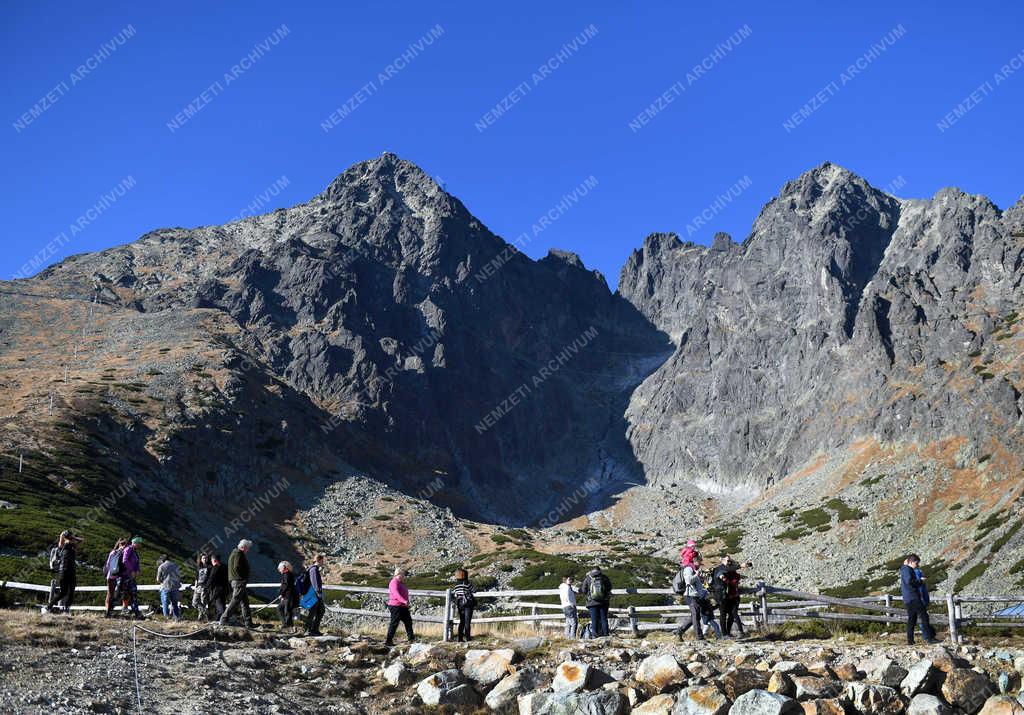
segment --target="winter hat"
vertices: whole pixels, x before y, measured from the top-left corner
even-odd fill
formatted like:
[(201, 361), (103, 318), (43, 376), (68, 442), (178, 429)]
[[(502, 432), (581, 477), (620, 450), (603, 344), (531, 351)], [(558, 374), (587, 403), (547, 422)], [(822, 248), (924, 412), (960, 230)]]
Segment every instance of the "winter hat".
[(689, 539), (686, 543), (687, 548), (688, 547), (693, 547), (697, 545), (697, 541), (693, 539)]

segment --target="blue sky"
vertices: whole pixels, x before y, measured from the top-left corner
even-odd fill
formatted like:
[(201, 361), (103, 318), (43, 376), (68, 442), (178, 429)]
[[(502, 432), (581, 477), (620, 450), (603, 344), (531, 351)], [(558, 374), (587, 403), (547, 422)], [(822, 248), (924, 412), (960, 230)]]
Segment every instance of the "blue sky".
[[(988, 195), (1003, 209), (1020, 197), (1024, 133), (1024, 6), (991, 2), (729, 3), (575, 3), (553, 10), (550, 3), (522, 2), (496, 9), (490, 3), (288, 4), (278, 3), (106, 3), (102, 8), (42, 2), (7, 5), (0, 35), (3, 74), (0, 193), (6, 221), (0, 276), (8, 279), (35, 256), (47, 262), (131, 241), (153, 228), (226, 223), (276, 184), (265, 210), (302, 202), (317, 193), (349, 165), (389, 150), (435, 174), (493, 231), (512, 241), (589, 178), (597, 184), (525, 247), (537, 258), (553, 247), (574, 251), (615, 284), (624, 259), (652, 231), (675, 231), (684, 238), (707, 244), (718, 229), (744, 239), (759, 209), (784, 183), (826, 159), (844, 165), (882, 188), (897, 181), (899, 196), (927, 197), (946, 185)], [(191, 104), (194, 115), (173, 130), (167, 126)], [(693, 219), (703, 211), (712, 218), (697, 228)]]

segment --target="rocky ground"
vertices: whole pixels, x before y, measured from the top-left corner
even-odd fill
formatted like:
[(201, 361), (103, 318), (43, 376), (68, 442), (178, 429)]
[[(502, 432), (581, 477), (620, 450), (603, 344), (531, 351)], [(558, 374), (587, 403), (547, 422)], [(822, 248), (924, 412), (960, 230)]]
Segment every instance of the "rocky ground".
[[(419, 643), (386, 648), (380, 638), (331, 628), (332, 636), (302, 640), (268, 625), (259, 631), (220, 629), (177, 639), (159, 638), (138, 630), (134, 646), (131, 624), (88, 616), (42, 618), (30, 611), (7, 611), (0, 626), (0, 711), (15, 713), (124, 713), (141, 711), (159, 713), (245, 712), (250, 713), (502, 713), (615, 715), (628, 713), (781, 715), (858, 713), (975, 714), (1024, 712), (1020, 689), (1024, 650), (1020, 641), (991, 639), (951, 649), (943, 646), (906, 647), (887, 635), (871, 643), (859, 638), (784, 640), (758, 639), (702, 643), (680, 642), (666, 635), (579, 642), (537, 636), (515, 639), (487, 636), (471, 644)], [(193, 626), (149, 620), (144, 625), (161, 632), (186, 636)]]

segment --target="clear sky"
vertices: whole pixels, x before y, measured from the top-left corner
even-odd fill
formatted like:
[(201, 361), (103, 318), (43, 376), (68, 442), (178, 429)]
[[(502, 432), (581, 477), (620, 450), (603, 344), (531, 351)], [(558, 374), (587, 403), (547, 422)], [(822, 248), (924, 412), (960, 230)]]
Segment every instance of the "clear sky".
[[(9, 279), (29, 261), (51, 263), (68, 255), (126, 243), (154, 228), (224, 223), (264, 197), (266, 211), (307, 200), (353, 163), (391, 151), (424, 167), (496, 233), (509, 240), (531, 231), (526, 253), (540, 258), (551, 246), (574, 251), (615, 285), (622, 262), (650, 231), (670, 231), (704, 244), (720, 229), (742, 241), (760, 208), (788, 180), (829, 159), (904, 197), (928, 197), (945, 185), (987, 195), (1004, 209), (1024, 192), (1024, 5), (1005, 2), (713, 3), (578, 3), (279, 3), (6, 3), (0, 37), (3, 73), (0, 194), (5, 220), (0, 277)], [(551, 210), (555, 218), (534, 238), (530, 227)], [(589, 179), (591, 187), (557, 209), (560, 200)]]

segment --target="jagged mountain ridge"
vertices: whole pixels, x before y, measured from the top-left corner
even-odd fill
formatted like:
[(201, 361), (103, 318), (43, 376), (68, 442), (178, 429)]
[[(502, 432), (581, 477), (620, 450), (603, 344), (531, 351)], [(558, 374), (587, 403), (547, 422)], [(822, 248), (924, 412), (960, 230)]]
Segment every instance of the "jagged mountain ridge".
[[(843, 169), (827, 162), (786, 185), (763, 209), (742, 245), (719, 233), (710, 247), (682, 243), (674, 236), (654, 233), (625, 263), (618, 290), (678, 345), (674, 355), (634, 393), (628, 412), (631, 443), (651, 480), (685, 478), (715, 489), (761, 490), (823, 452), (843, 450), (862, 438), (923, 443), (967, 434), (974, 455), (1006, 451), (1016, 460), (1022, 456), (1020, 345), (1016, 336), (1004, 345), (993, 339), (1004, 318), (1020, 308), (1024, 243), (1010, 235), (1024, 216), (1024, 200), (1004, 213), (985, 198), (946, 188), (930, 200), (898, 200)], [(1012, 347), (1003, 363), (993, 368), (988, 378), (972, 368), (994, 350)]]

